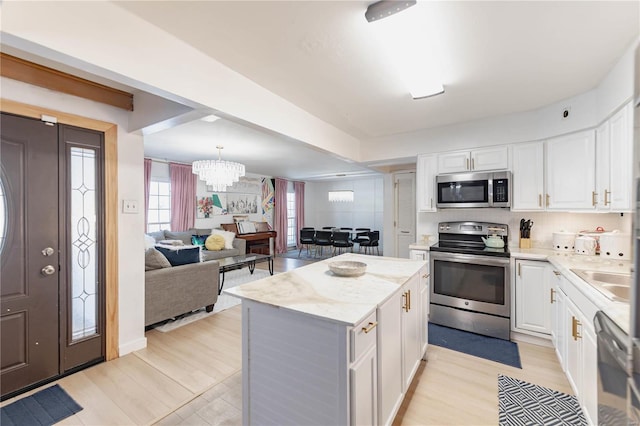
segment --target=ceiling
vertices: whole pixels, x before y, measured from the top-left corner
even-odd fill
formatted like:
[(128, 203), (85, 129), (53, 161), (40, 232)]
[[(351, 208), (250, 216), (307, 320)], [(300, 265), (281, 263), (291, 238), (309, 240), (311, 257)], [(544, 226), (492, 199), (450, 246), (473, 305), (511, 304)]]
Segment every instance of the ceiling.
[[(414, 101), (396, 78), (394, 67), (384, 57), (363, 14), (371, 1), (265, 1), (120, 1), (115, 4), (182, 40), (261, 86), (361, 141), (364, 150), (369, 139), (536, 109), (585, 92), (596, 86), (640, 33), (640, 1), (460, 1), (428, 2), (429, 22), (441, 48), (445, 94)], [(222, 158), (245, 163), (248, 172), (297, 179), (335, 178), (337, 174), (357, 176), (373, 173), (371, 169), (309, 145), (227, 117), (210, 124), (197, 119), (145, 136), (145, 156), (187, 162), (217, 156), (215, 145), (223, 145)]]

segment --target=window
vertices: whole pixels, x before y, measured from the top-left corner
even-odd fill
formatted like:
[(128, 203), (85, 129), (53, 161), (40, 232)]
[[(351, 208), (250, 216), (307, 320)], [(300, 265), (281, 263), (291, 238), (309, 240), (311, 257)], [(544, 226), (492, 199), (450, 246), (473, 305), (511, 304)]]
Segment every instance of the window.
[(287, 217), (288, 221), (287, 228), (287, 244), (289, 247), (296, 246), (297, 244), (296, 219), (295, 198), (295, 193), (289, 192), (287, 194)]
[(171, 186), (169, 182), (151, 180), (150, 184), (148, 218), (147, 232), (151, 232), (163, 230), (170, 230), (171, 210)]

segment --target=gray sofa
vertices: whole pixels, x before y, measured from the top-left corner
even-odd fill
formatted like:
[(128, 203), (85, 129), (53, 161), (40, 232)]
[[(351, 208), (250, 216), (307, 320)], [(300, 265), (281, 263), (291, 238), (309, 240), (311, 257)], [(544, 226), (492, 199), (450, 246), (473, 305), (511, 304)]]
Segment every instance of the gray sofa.
[[(225, 249), (218, 251), (201, 251), (201, 262), (175, 266), (170, 266), (166, 260), (167, 265), (145, 271), (145, 327), (204, 307), (206, 307), (207, 313), (211, 311), (218, 298), (219, 272), (219, 259), (246, 253), (246, 241), (236, 238), (233, 243), (234, 249)], [(169, 239), (180, 239), (187, 245), (191, 245), (191, 235), (209, 235), (211, 229), (193, 229), (185, 232), (176, 232), (162, 231), (148, 234), (158, 241)]]

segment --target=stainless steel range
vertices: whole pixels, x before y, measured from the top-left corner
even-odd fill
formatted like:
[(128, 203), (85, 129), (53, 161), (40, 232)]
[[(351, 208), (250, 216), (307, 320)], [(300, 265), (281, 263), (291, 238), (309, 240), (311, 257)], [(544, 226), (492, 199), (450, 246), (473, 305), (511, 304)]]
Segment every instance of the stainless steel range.
[[(510, 254), (508, 248), (508, 225), (502, 224), (479, 222), (446, 222), (439, 224), (439, 242), (430, 247), (430, 257), (432, 282), (431, 289), (430, 322), (454, 328), (508, 340), (510, 339)], [(495, 234), (504, 241), (504, 247), (499, 248), (486, 247), (483, 239)], [(494, 237), (492, 245), (499, 245)]]

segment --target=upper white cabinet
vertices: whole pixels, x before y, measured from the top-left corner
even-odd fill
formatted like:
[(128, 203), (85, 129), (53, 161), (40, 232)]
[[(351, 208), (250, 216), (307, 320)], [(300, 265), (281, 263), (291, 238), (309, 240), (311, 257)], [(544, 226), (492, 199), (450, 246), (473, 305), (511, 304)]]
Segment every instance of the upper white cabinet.
[(548, 210), (594, 210), (596, 204), (595, 179), (595, 131), (589, 130), (547, 140), (546, 163), (547, 167), (546, 174), (547, 190), (545, 203)]
[(438, 155), (438, 173), (452, 173), (472, 171), (480, 171), (506, 169), (508, 168), (508, 145), (495, 147), (478, 149), (469, 151), (460, 151), (445, 153)]
[(618, 212), (631, 211), (631, 198), (633, 133), (632, 104), (630, 102), (596, 130), (596, 209), (602, 211), (613, 211)]
[(416, 184), (417, 194), (417, 205), (418, 211), (427, 212), (432, 212), (436, 211), (435, 188), (435, 179), (437, 172), (437, 156), (433, 154), (431, 155), (418, 155), (417, 160), (417, 180)]
[(533, 143), (516, 144), (511, 147), (512, 157), (513, 187), (513, 197), (511, 209), (515, 211), (527, 211), (544, 210), (545, 206), (544, 193), (544, 142), (535, 142)]

